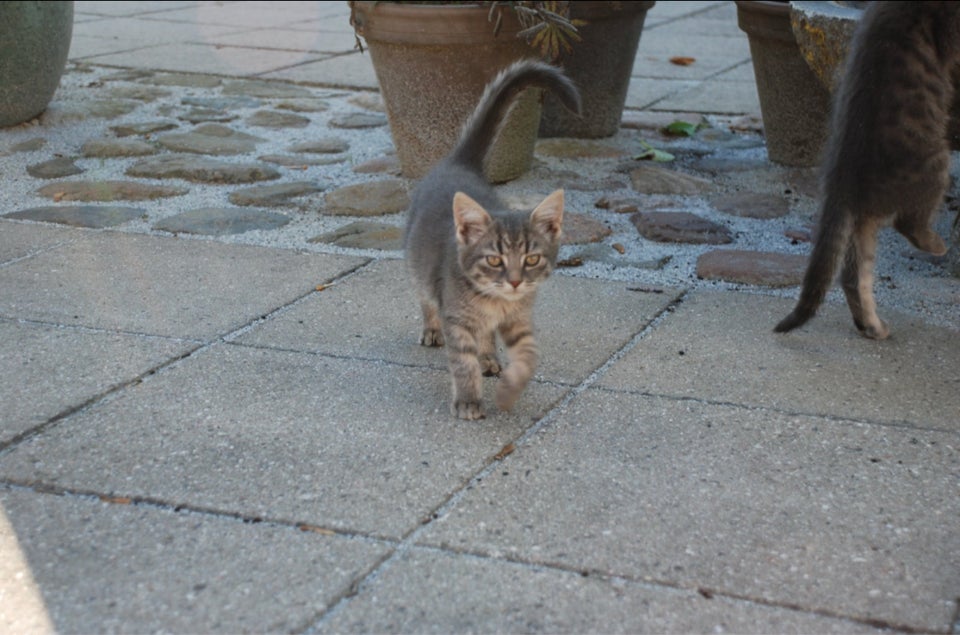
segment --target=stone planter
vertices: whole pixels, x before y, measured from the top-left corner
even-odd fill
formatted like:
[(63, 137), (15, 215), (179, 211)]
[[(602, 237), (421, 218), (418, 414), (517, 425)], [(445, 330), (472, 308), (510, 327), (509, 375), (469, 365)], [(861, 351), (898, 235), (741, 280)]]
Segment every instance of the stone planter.
[(55, 93), (65, 66), (72, 36), (73, 16), (73, 1), (9, 1), (0, 3), (0, 87), (0, 127), (12, 126), (31, 119), (44, 111)]
[(830, 101), (828, 91), (813, 72), (801, 54), (792, 30), (789, 2), (737, 0), (738, 24), (748, 36), (764, 127), (769, 160), (792, 166), (817, 166), (826, 136)]
[(559, 63), (581, 91), (583, 116), (579, 117), (571, 113), (552, 95), (545, 96), (540, 128), (540, 137), (555, 137), (600, 138), (614, 135), (619, 129), (633, 65), (646, 15), (655, 2), (598, 2), (574, 1), (570, 4), (570, 18), (583, 20), (588, 23), (577, 28), (582, 40), (573, 44), (573, 50), (561, 56)]
[[(517, 35), (522, 29), (513, 11), (501, 10), (502, 23), (496, 35), (486, 6), (446, 4), (424, 5), (389, 2), (357, 2), (352, 3), (352, 21), (358, 34), (364, 38), (372, 60), (386, 108), (392, 136), (404, 176), (415, 178), (422, 176), (452, 149), (464, 123), (476, 105), (486, 85), (501, 70), (517, 60), (536, 56), (535, 51)], [(530, 168), (540, 117), (540, 90), (529, 90), (519, 98), (488, 158), (486, 172), (491, 182), (503, 182), (520, 176)]]

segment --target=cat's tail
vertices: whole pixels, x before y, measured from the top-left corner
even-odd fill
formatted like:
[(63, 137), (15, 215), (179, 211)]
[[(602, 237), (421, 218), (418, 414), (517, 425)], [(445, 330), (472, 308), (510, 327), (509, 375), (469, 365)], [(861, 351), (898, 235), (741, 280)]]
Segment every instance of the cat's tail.
[(816, 242), (809, 259), (808, 266), (804, 276), (800, 296), (794, 310), (774, 327), (775, 332), (787, 332), (804, 324), (814, 316), (822, 303), (833, 282), (839, 262), (845, 253), (850, 239), (853, 226), (853, 217), (848, 205), (828, 195), (821, 208), (821, 215)]
[(526, 88), (534, 86), (553, 91), (566, 108), (579, 115), (581, 111), (580, 93), (576, 86), (559, 68), (534, 60), (521, 60), (504, 69), (486, 88), (476, 108), (465, 124), (459, 140), (451, 155), (455, 162), (480, 171), (485, 157), (503, 121), (518, 95)]

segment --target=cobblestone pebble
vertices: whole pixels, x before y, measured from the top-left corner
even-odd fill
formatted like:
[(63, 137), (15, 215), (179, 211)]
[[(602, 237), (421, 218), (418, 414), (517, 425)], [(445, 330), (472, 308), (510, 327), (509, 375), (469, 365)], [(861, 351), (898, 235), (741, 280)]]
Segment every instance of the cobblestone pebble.
[(4, 217), (61, 224), (77, 227), (94, 228), (104, 228), (116, 226), (145, 215), (144, 210), (129, 207), (115, 206), (98, 206), (83, 205), (79, 206), (56, 206), (36, 207), (6, 214)]
[(326, 243), (346, 248), (393, 250), (403, 250), (402, 238), (403, 230), (399, 227), (383, 223), (367, 221), (358, 221), (349, 224), (337, 230), (317, 236), (307, 241), (311, 243)]
[(89, 140), (82, 145), (80, 151), (83, 156), (105, 158), (143, 156), (154, 154), (158, 151), (153, 144), (137, 139), (119, 139), (106, 138)]
[(387, 120), (386, 116), (376, 113), (371, 113), (355, 112), (336, 116), (331, 118), (329, 124), (334, 127), (348, 129), (361, 129), (379, 127), (387, 125)]
[(211, 123), (196, 127), (193, 131), (184, 133), (168, 133), (157, 138), (158, 142), (165, 147), (174, 151), (213, 155), (228, 155), (243, 154), (254, 151), (257, 143), (262, 142), (261, 138), (234, 130), (228, 127)]
[(260, 110), (246, 118), (245, 122), (250, 125), (259, 127), (272, 128), (303, 128), (310, 124), (310, 119), (303, 116), (287, 112)]
[(803, 256), (773, 252), (763, 252), (740, 250), (714, 250), (699, 256), (696, 266), (696, 275), (700, 278), (771, 287), (783, 287), (800, 285), (806, 266), (807, 258)]
[(611, 234), (612, 230), (604, 223), (586, 214), (565, 213), (563, 219), (563, 230), (561, 238), (561, 244), (574, 244), (595, 243), (600, 241)]
[(390, 214), (404, 211), (409, 205), (409, 197), (405, 182), (398, 179), (389, 179), (342, 187), (328, 192), (325, 196), (324, 214), (332, 215), (371, 216)]
[(718, 194), (711, 197), (710, 202), (716, 209), (724, 213), (742, 217), (761, 219), (769, 219), (782, 217), (789, 213), (789, 203), (785, 197), (774, 194), (747, 192), (735, 192), (727, 194)]
[(661, 194), (696, 195), (714, 190), (715, 186), (709, 180), (652, 165), (636, 167), (630, 171), (630, 178), (633, 189), (643, 194)]
[(188, 189), (171, 186), (153, 185), (130, 181), (110, 180), (108, 181), (64, 181), (52, 183), (36, 190), (40, 195), (58, 201), (106, 202), (118, 200), (145, 200), (177, 196), (187, 193)]
[(183, 233), (215, 236), (237, 234), (255, 230), (268, 230), (280, 228), (290, 222), (291, 218), (281, 213), (247, 208), (207, 207), (187, 211), (161, 220), (154, 224), (154, 229), (175, 233)]
[(727, 244), (733, 241), (728, 228), (689, 212), (639, 212), (629, 217), (642, 236), (652, 241), (696, 244)]
[(140, 160), (125, 170), (128, 176), (162, 179), (171, 178), (178, 178), (194, 182), (218, 184), (238, 184), (277, 179), (281, 175), (276, 169), (259, 163), (232, 163), (206, 157), (189, 155), (163, 155)]
[(273, 99), (283, 99), (307, 97), (312, 97), (313, 93), (309, 90), (295, 85), (282, 83), (253, 80), (240, 80), (226, 83), (223, 87), (221, 92), (226, 95), (243, 95), (260, 98)]
[(151, 121), (140, 123), (113, 126), (109, 129), (119, 137), (134, 136), (144, 136), (178, 128), (178, 124), (174, 122), (165, 120), (163, 121)]
[(324, 191), (322, 187), (312, 182), (290, 182), (271, 185), (256, 186), (233, 191), (229, 196), (229, 201), (235, 205), (248, 206), (277, 207), (289, 204), (291, 199), (308, 194)]
[(53, 159), (39, 163), (27, 166), (26, 171), (31, 176), (44, 179), (59, 178), (79, 174), (85, 171), (74, 164), (74, 158), (68, 157), (58, 157)]
[(312, 141), (296, 144), (290, 147), (288, 151), (299, 153), (330, 154), (344, 152), (349, 148), (349, 144), (345, 141), (341, 139), (333, 137), (327, 137)]

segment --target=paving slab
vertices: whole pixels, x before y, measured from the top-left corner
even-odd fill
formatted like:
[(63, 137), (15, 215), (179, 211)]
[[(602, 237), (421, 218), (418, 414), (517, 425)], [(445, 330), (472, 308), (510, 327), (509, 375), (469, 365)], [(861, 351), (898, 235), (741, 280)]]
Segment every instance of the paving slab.
[(191, 69), (198, 73), (237, 76), (247, 76), (274, 71), (291, 65), (323, 58), (324, 54), (307, 54), (295, 51), (268, 50), (221, 46), (212, 44), (180, 43), (155, 46), (118, 53), (85, 57), (84, 61), (103, 65), (156, 70), (176, 71)]
[(829, 303), (809, 325), (788, 334), (773, 334), (772, 327), (793, 308), (794, 300), (735, 293), (696, 292), (689, 295), (670, 317), (662, 322), (598, 382), (601, 386), (650, 394), (683, 397), (777, 409), (781, 411), (846, 417), (926, 428), (960, 431), (960, 340), (957, 330), (928, 325), (916, 318), (879, 308), (894, 332), (891, 339), (879, 342), (860, 337), (845, 307)]
[(312, 61), (282, 69), (263, 72), (260, 76), (264, 79), (270, 79), (340, 87), (347, 87), (371, 90), (378, 90), (379, 86), (369, 53), (354, 52), (316, 61)]
[(568, 403), (559, 417), (503, 461), (501, 466), (463, 496), (458, 505), (426, 528), (419, 542), (453, 550), (626, 578), (823, 614), (932, 632), (949, 632), (960, 592), (960, 498), (956, 494), (960, 457), (955, 433), (924, 431), (786, 414), (755, 408), (706, 404), (694, 399), (666, 399), (590, 388)]
[[(606, 579), (595, 576), (584, 577), (580, 572), (547, 568), (466, 555), (414, 548), (399, 558), (371, 584), (315, 630), (321, 633), (438, 633), (477, 632), (517, 633), (524, 632), (563, 633), (744, 633), (748, 632), (791, 633), (863, 633), (884, 632), (855, 622), (716, 596), (708, 598), (695, 590), (669, 588), (619, 579)], [(441, 579), (450, 583), (436, 584)]]
[(71, 240), (75, 234), (68, 230), (46, 225), (10, 222), (0, 219), (0, 264), (30, 255), (54, 247)]
[(88, 232), (75, 234), (77, 240), (0, 268), (0, 317), (177, 337), (208, 339), (235, 329), (310, 292), (317, 286), (361, 264), (363, 259), (348, 256), (300, 254), (286, 250), (206, 242), (198, 244), (188, 240), (139, 235)]
[(0, 419), (0, 448), (19, 435), (126, 382), (131, 381), (152, 369), (185, 353), (198, 345), (187, 341), (70, 329), (46, 325), (0, 321), (0, 373), (5, 379), (0, 385), (0, 401), (3, 405), (3, 415)]
[[(418, 341), (422, 327), (421, 313), (404, 260), (382, 260), (373, 263), (342, 285), (334, 285), (274, 319), (259, 325), (239, 338), (242, 343), (344, 356), (381, 360), (445, 369), (448, 363), (442, 350), (419, 346)], [(679, 291), (667, 289), (662, 293), (645, 293), (628, 290), (629, 284), (592, 280), (555, 275), (542, 286), (534, 313), (541, 359), (536, 378), (570, 384), (578, 384), (628, 342), (678, 295)], [(331, 323), (342, 323), (341, 329), (330, 329)], [(501, 360), (506, 358), (501, 348)]]
[(56, 632), (94, 633), (115, 632), (209, 633), (214, 632), (294, 632), (304, 628), (356, 579), (383, 557), (389, 547), (375, 542), (301, 531), (294, 527), (244, 523), (234, 519), (127, 504), (107, 504), (93, 497), (60, 496), (21, 490), (0, 490), (0, 549), (4, 562), (19, 556), (30, 568), (0, 582), (5, 597), (16, 583), (25, 584), (28, 575), (43, 604), (32, 606), (45, 612), (37, 621), (47, 621)]
[[(22, 483), (41, 483), (74, 490), (156, 499), (172, 504), (219, 510), (252, 518), (282, 519), (335, 529), (398, 538), (414, 528), (563, 395), (561, 388), (532, 383), (511, 414), (495, 413), (481, 422), (460, 422), (449, 414), (449, 381), (446, 372), (220, 344), (203, 351), (21, 443), (0, 459), (1, 476)], [(486, 384), (485, 400), (492, 405), (493, 381)]]

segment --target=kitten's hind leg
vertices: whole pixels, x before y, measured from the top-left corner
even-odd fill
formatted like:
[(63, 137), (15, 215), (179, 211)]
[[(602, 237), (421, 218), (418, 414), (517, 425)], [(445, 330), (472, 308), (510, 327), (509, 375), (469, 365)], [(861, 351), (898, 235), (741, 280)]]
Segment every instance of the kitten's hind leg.
[(476, 337), (465, 327), (447, 322), (445, 333), (449, 365), (452, 381), (452, 392), (451, 413), (460, 419), (473, 420), (485, 417), (481, 404), (482, 384), (482, 371), (478, 353), (478, 343)]
[(480, 338), (479, 345), (479, 361), (484, 376), (499, 376), (501, 372), (501, 366), (496, 354), (496, 343), (495, 334), (492, 330), (490, 333)]
[(865, 337), (879, 340), (889, 337), (889, 328), (877, 315), (875, 300), (873, 294), (874, 270), (879, 223), (873, 219), (862, 219), (857, 222), (850, 239), (850, 246), (846, 254), (841, 276), (842, 287), (856, 326)]
[(906, 219), (899, 216), (894, 223), (895, 229), (903, 235), (917, 248), (937, 256), (944, 255), (947, 251), (947, 246), (941, 237), (933, 230), (929, 227), (927, 219), (915, 221), (911, 219)]
[(421, 308), (423, 316), (424, 325), (420, 340), (420, 345), (431, 347), (441, 347), (445, 344), (442, 332), (442, 327), (437, 304), (431, 300), (421, 299)]

